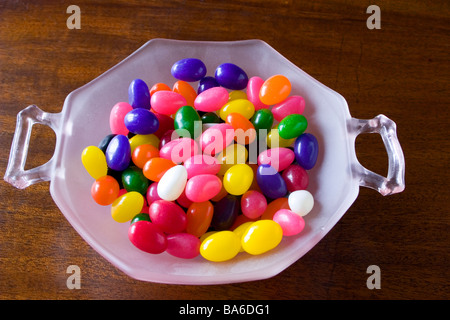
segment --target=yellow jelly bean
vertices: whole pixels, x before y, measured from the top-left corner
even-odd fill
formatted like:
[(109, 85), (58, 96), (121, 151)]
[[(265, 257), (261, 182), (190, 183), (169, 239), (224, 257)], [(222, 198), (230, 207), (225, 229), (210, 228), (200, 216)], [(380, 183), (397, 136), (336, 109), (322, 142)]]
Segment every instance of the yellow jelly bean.
[(129, 139), (132, 154), (134, 150), (137, 146), (145, 144), (149, 144), (159, 149), (159, 145), (160, 139), (154, 134), (142, 135), (138, 134)]
[(107, 171), (108, 169), (105, 155), (101, 149), (95, 146), (87, 146), (83, 151), (81, 157), (82, 163), (88, 173), (95, 179), (97, 179), (103, 176), (107, 175)]
[(236, 195), (242, 195), (248, 190), (251, 185), (253, 181), (254, 176), (252, 168), (248, 164), (240, 163), (242, 164), (237, 164), (230, 167), (226, 172), (223, 179), (223, 183), (224, 187), (229, 194)]
[[(255, 222), (253, 221), (248, 221), (250, 222), (246, 222), (240, 225), (235, 229), (232, 231), (240, 238), (238, 239), (242, 239), (242, 237), (245, 233), (248, 228)], [(241, 247), (240, 252), (244, 252), (245, 250)]]
[(248, 156), (248, 151), (244, 145), (238, 144), (232, 144), (222, 151), (217, 157), (221, 166), (219, 170), (219, 175), (224, 175), (227, 170), (236, 164), (242, 164), (247, 162)]
[(225, 230), (223, 231), (219, 231), (213, 234), (208, 237), (201, 243), (200, 250), (200, 254), (206, 259), (210, 261), (217, 262), (225, 261), (229, 260), (233, 258), (239, 253), (241, 246), (239, 237), (232, 231)]
[(136, 215), (140, 213), (143, 207), (144, 203), (144, 199), (141, 193), (135, 191), (131, 191), (126, 193), (119, 197), (112, 203), (111, 210), (111, 214), (113, 219), (119, 223), (123, 223), (129, 221)]
[(276, 247), (281, 241), (283, 236), (283, 232), (281, 226), (273, 220), (260, 220), (251, 224), (246, 230), (244, 234), (241, 239), (241, 244), (243, 249), (248, 253), (254, 255), (258, 255), (266, 252)]
[(234, 90), (229, 93), (229, 101), (233, 100), (242, 99), (247, 99), (247, 95), (246, 92), (239, 90)]
[(221, 119), (225, 121), (229, 113), (238, 113), (242, 114), (245, 118), (250, 119), (253, 115), (255, 112), (255, 108), (254, 106), (249, 100), (245, 99), (235, 99), (237, 100), (232, 100), (225, 104), (220, 110), (219, 115)]
[(268, 132), (267, 137), (267, 146), (270, 148), (283, 147), (287, 147), (291, 145), (295, 142), (296, 138), (289, 139), (285, 139), (279, 136), (279, 133), (277, 128), (273, 128)]

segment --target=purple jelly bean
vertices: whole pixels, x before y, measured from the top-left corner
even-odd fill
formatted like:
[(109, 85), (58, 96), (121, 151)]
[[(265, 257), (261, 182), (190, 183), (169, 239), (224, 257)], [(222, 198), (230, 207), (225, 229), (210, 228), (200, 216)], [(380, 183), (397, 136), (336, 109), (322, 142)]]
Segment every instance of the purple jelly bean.
[(236, 196), (232, 195), (227, 195), (214, 204), (214, 208), (213, 219), (212, 217), (211, 225), (216, 231), (229, 230), (235, 221), (240, 212), (240, 198)]
[(199, 94), (204, 91), (211, 88), (220, 86), (214, 77), (210, 76), (206, 76), (200, 80), (198, 85), (197, 94)]
[(108, 167), (113, 170), (118, 171), (122, 171), (126, 169), (129, 165), (131, 157), (131, 149), (129, 141), (127, 137), (123, 135), (116, 135), (110, 142), (106, 150), (106, 159)]
[(234, 64), (230, 63), (223, 63), (217, 67), (215, 73), (215, 77), (218, 83), (222, 86), (228, 89), (233, 90), (242, 90), (246, 88), (248, 83), (248, 77), (244, 70), (238, 66)]
[(147, 85), (143, 80), (139, 79), (134, 79), (130, 84), (128, 89), (128, 93), (129, 103), (133, 108), (139, 108), (150, 109), (150, 94), (149, 89)]
[(207, 71), (205, 64), (201, 60), (194, 58), (187, 58), (178, 61), (174, 63), (171, 69), (171, 73), (176, 79), (188, 82), (193, 82), (197, 81), (201, 79), (206, 75)]
[(136, 134), (140, 134), (144, 135), (153, 133), (157, 131), (159, 127), (159, 121), (155, 114), (149, 110), (141, 108), (137, 108), (130, 111), (125, 115), (124, 121), (126, 128), (131, 132)]
[(312, 169), (315, 165), (318, 157), (318, 153), (319, 149), (318, 142), (315, 136), (309, 133), (304, 133), (296, 138), (294, 145), (294, 150), (295, 156), (297, 163), (301, 166), (306, 170)]
[(268, 164), (262, 164), (258, 166), (256, 176), (258, 185), (265, 196), (272, 199), (276, 199), (282, 197), (284, 197), (287, 193), (287, 188), (286, 183), (280, 174), (275, 168)]

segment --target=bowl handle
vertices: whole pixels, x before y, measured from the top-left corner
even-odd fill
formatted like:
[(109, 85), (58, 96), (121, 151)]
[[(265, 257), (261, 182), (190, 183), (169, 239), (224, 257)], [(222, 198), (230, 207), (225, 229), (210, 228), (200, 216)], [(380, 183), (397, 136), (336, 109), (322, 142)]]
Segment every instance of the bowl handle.
[(5, 173), (4, 180), (17, 188), (22, 189), (39, 182), (48, 181), (51, 179), (52, 167), (54, 160), (54, 155), (47, 163), (31, 169), (24, 170), (27, 157), (29, 143), (33, 124), (37, 123), (49, 126), (55, 133), (58, 140), (59, 124), (60, 126), (61, 113), (48, 113), (44, 112), (35, 105), (31, 105), (18, 113), (17, 118), (16, 127), (12, 144), (7, 168)]
[(366, 120), (351, 118), (348, 124), (348, 130), (350, 134), (354, 134), (355, 139), (360, 133), (376, 133), (380, 134), (384, 143), (388, 156), (389, 164), (387, 177), (384, 177), (367, 169), (357, 161), (353, 165), (352, 170), (355, 175), (359, 177), (359, 182), (361, 186), (368, 187), (376, 190), (384, 196), (402, 192), (405, 188), (405, 162), (404, 155), (397, 136), (397, 131), (395, 122), (383, 115), (379, 115), (372, 119)]

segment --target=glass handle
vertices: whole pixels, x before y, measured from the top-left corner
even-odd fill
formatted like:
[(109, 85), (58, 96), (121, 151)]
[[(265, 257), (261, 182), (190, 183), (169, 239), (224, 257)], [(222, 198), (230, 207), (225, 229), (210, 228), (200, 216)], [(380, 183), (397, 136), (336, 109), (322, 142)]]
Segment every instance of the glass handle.
[(17, 116), (16, 127), (13, 139), (8, 163), (4, 178), (5, 181), (17, 188), (22, 189), (36, 183), (50, 180), (52, 174), (53, 156), (49, 161), (42, 165), (31, 169), (24, 170), (27, 157), (31, 133), (33, 124), (37, 123), (49, 126), (55, 132), (57, 140), (60, 125), (61, 113), (48, 113), (44, 112), (35, 105), (31, 105), (19, 112)]

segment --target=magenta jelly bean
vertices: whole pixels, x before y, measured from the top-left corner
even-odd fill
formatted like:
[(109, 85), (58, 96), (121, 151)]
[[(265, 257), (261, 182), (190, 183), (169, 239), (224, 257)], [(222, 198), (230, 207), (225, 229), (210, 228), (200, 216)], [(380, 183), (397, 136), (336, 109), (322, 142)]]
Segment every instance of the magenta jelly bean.
[(262, 109), (268, 108), (269, 106), (261, 102), (259, 95), (260, 90), (264, 82), (262, 78), (255, 76), (249, 79), (247, 87), (247, 97), (250, 102), (254, 105), (255, 109), (255, 111)]
[(196, 257), (200, 254), (200, 246), (201, 244), (200, 239), (193, 235), (188, 233), (177, 233), (173, 234), (167, 235), (167, 247), (166, 252), (176, 257), (184, 259), (192, 259)]
[(177, 203), (184, 208), (189, 208), (189, 207), (193, 202), (189, 199), (188, 199), (186, 195), (185, 190), (183, 190), (183, 191), (179, 197), (176, 200)]
[(292, 164), (286, 168), (282, 173), (282, 177), (286, 183), (287, 188), (289, 192), (293, 192), (297, 190), (307, 190), (309, 183), (309, 176), (307, 172), (304, 168), (297, 164)]
[(124, 123), (127, 129), (131, 132), (135, 134), (140, 134), (144, 135), (151, 134), (157, 131), (159, 127), (159, 121), (155, 114), (148, 109), (140, 108), (136, 108), (127, 113), (124, 119)]
[(159, 196), (157, 192), (157, 188), (158, 182), (154, 182), (152, 183), (151, 183), (147, 190), (146, 197), (148, 205), (149, 205), (155, 201), (160, 200), (162, 200)]
[(146, 83), (141, 79), (135, 79), (130, 83), (128, 91), (129, 103), (133, 108), (139, 108), (150, 109), (150, 92), (148, 87)]
[(258, 157), (258, 165), (265, 164), (269, 164), (279, 172), (283, 171), (285, 169), (294, 161), (295, 157), (294, 151), (288, 148), (281, 147), (274, 148), (268, 149), (260, 153)]
[(250, 190), (242, 195), (241, 200), (241, 210), (243, 214), (250, 219), (257, 219), (263, 214), (267, 207), (267, 201), (264, 195), (258, 191), (254, 190)]
[(207, 69), (204, 63), (200, 59), (192, 58), (186, 58), (178, 61), (174, 63), (171, 69), (171, 73), (176, 79), (188, 82), (193, 82), (201, 80), (207, 74)]
[(145, 252), (153, 254), (159, 254), (165, 251), (167, 247), (167, 239), (164, 233), (155, 225), (151, 221), (141, 220), (130, 225), (128, 232), (128, 237), (132, 244), (139, 249)]
[(222, 182), (218, 176), (211, 174), (201, 174), (193, 177), (188, 180), (186, 184), (185, 191), (186, 195), (188, 199), (194, 202), (202, 202), (210, 200), (220, 192), (222, 187)]
[(200, 144), (203, 154), (213, 156), (219, 153), (234, 141), (234, 137), (235, 133), (234, 129), (231, 125), (224, 123), (219, 123), (207, 129), (201, 134), (200, 139)]
[(222, 106), (228, 102), (229, 97), (229, 93), (225, 88), (221, 87), (214, 87), (204, 91), (197, 96), (194, 101), (194, 107), (199, 111), (208, 112), (212, 112), (220, 110)]
[(167, 143), (160, 149), (159, 153), (160, 157), (171, 160), (175, 163), (179, 164), (183, 162), (189, 158), (198, 154), (199, 152), (199, 148), (198, 143), (194, 140), (190, 138), (178, 138)]
[(219, 172), (220, 168), (220, 164), (218, 159), (204, 154), (198, 154), (189, 158), (184, 161), (184, 165), (187, 171), (188, 175), (188, 180), (194, 176), (201, 174), (211, 174), (215, 175)]
[(274, 115), (275, 120), (280, 121), (286, 117), (287, 116), (293, 114), (301, 114), (304, 112), (305, 106), (305, 102), (302, 96), (290, 96), (281, 102), (273, 106), (272, 110), (272, 114)]
[(126, 135), (130, 132), (129, 131), (124, 122), (124, 119), (127, 113), (134, 109), (133, 108), (130, 104), (129, 104), (125, 102), (120, 102), (116, 104), (115, 104), (111, 110), (109, 122), (112, 135), (113, 134), (117, 134)]
[(155, 112), (167, 115), (171, 115), (176, 113), (178, 109), (186, 105), (187, 105), (186, 99), (180, 94), (172, 91), (167, 91), (158, 91), (154, 93), (151, 97), (151, 107)]
[(299, 234), (303, 230), (305, 226), (305, 222), (303, 217), (290, 210), (286, 209), (280, 209), (275, 213), (273, 217), (273, 221), (277, 222), (281, 227), (284, 236), (291, 236)]
[(187, 219), (186, 214), (182, 208), (174, 202), (163, 200), (158, 200), (151, 203), (149, 207), (149, 215), (152, 222), (155, 225), (162, 231), (166, 233), (178, 233), (184, 231), (187, 225)]

